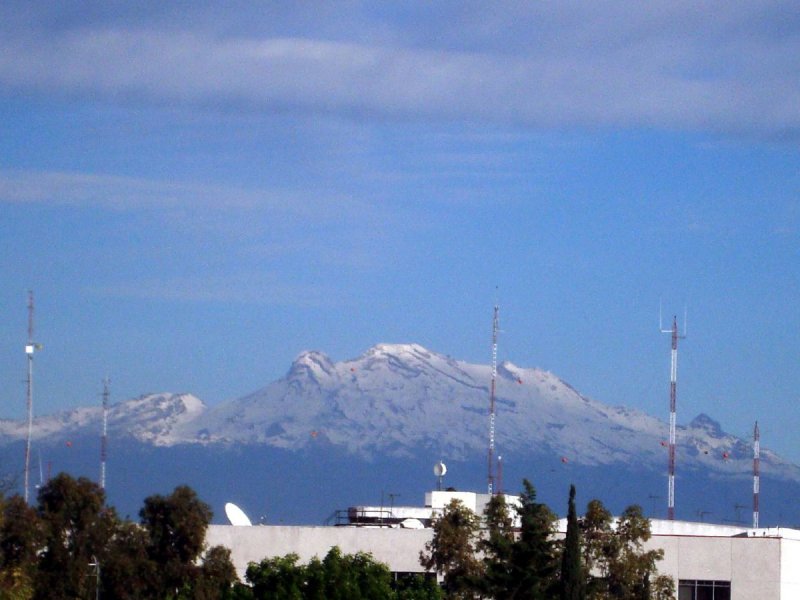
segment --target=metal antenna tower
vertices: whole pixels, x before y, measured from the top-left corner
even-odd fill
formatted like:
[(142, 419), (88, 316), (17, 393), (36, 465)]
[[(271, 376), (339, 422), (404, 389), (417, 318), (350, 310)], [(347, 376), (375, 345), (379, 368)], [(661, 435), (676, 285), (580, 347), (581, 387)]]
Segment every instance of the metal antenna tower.
[(25, 347), (25, 351), (27, 358), (26, 402), (27, 414), (27, 431), (25, 451), (24, 484), (24, 499), (27, 504), (29, 499), (30, 477), (30, 463), (33, 415), (33, 358), (35, 351), (41, 348), (41, 345), (33, 341), (34, 323), (34, 300), (33, 291), (28, 291), (28, 341)]
[(101, 489), (105, 489), (106, 483), (106, 471), (107, 449), (107, 426), (108, 416), (109, 394), (110, 396), (109, 388), (110, 380), (107, 376), (103, 381), (102, 406), (102, 431), (100, 455), (101, 466), (100, 469), (100, 485)]
[(760, 434), (757, 420), (754, 427), (754, 443), (753, 474), (754, 478), (753, 483), (753, 528), (759, 528), (759, 507), (760, 485)]
[(671, 333), (671, 364), (670, 387), (670, 411), (669, 434), (669, 455), (668, 478), (668, 497), (667, 520), (674, 520), (675, 516), (675, 471), (676, 449), (676, 400), (678, 340), (686, 338), (686, 315), (684, 319), (684, 335), (679, 335), (676, 316), (674, 317), (671, 329), (664, 329), (661, 320), (661, 313), (659, 319), (661, 333)]
[(496, 303), (494, 307), (493, 318), (492, 347), (492, 365), (490, 391), (489, 432), (488, 461), (488, 492), (491, 496), (494, 492), (494, 485), (495, 481), (494, 468), (495, 432), (495, 397), (497, 370), (497, 344), (499, 321), (499, 307)]

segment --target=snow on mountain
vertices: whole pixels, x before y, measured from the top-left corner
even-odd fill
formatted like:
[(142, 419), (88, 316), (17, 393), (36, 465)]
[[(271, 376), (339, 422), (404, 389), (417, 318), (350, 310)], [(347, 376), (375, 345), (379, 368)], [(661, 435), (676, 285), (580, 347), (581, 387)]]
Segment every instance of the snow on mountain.
[[(333, 445), (363, 457), (406, 457), (423, 453), (458, 460), (486, 451), (488, 440), (488, 410), (491, 367), (459, 361), (413, 344), (378, 344), (356, 359), (335, 362), (319, 351), (302, 352), (292, 364), (286, 376), (245, 397), (207, 409), (199, 399), (187, 394), (152, 394), (112, 406), (109, 416), (109, 429), (112, 436), (132, 437), (149, 445), (203, 444), (261, 444), (293, 451), (317, 445)], [(551, 455), (577, 465), (596, 466), (619, 464), (663, 471), (667, 460), (668, 424), (637, 410), (610, 406), (586, 397), (551, 373), (505, 362), (498, 366), (496, 392), (496, 447), (499, 454)], [(710, 417), (702, 414), (688, 425), (678, 428), (678, 461), (682, 468), (691, 467), (741, 477), (749, 476), (753, 452), (749, 442), (724, 433)], [(101, 407), (79, 409), (34, 420), (34, 438), (43, 440), (81, 433), (98, 435), (101, 418)], [(800, 469), (762, 448), (762, 472), (800, 482)], [(0, 420), (0, 441), (24, 440), (25, 423)]]
[[(444, 457), (459, 458), (485, 451), (488, 439), (488, 409), (491, 366), (465, 363), (430, 351), (416, 344), (378, 344), (356, 359), (334, 363), (323, 353), (312, 351), (300, 353), (285, 377), (245, 397), (213, 408), (179, 426), (175, 432), (185, 439), (209, 443), (264, 444), (294, 450), (317, 444), (334, 444), (360, 455), (409, 456), (421, 450)], [(551, 373), (534, 368), (521, 368), (507, 361), (498, 366), (496, 393), (496, 436), (498, 453), (544, 453), (562, 457), (566, 461), (592, 466), (620, 463), (663, 469), (667, 459), (668, 424), (637, 410), (609, 406), (584, 396)], [(727, 434), (709, 417), (702, 415), (678, 431), (678, 461), (683, 465), (748, 476), (753, 450), (748, 442)], [(800, 469), (762, 449), (762, 470), (800, 480)]]
[[(138, 398), (111, 405), (108, 414), (108, 430), (110, 436), (134, 439), (155, 445), (171, 445), (182, 440), (173, 436), (173, 430), (184, 422), (193, 420), (206, 409), (201, 400), (189, 394), (160, 393), (145, 395)], [(32, 437), (34, 441), (49, 440), (80, 435), (100, 435), (102, 428), (102, 406), (84, 407), (47, 416), (36, 417), (33, 422)], [(27, 423), (23, 421), (0, 420), (0, 440), (7, 442), (26, 439)]]

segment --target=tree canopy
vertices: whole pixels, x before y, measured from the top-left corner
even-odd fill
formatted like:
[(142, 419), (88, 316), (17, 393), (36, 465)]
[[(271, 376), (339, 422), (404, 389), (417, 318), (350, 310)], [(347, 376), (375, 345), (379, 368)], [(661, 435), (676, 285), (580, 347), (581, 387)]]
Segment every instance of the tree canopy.
[(441, 577), (441, 588), (432, 577), (412, 576), (394, 577), (387, 566), (366, 553), (345, 554), (336, 546), (323, 557), (301, 564), (296, 554), (267, 558), (248, 566), (245, 583), (238, 582), (229, 550), (220, 546), (206, 548), (205, 535), (213, 513), (191, 488), (179, 485), (169, 495), (153, 495), (144, 500), (138, 523), (119, 518), (112, 506), (107, 506), (104, 491), (91, 480), (59, 474), (39, 489), (36, 506), (29, 506), (20, 496), (0, 497), (0, 600), (72, 599), (102, 597), (129, 600), (161, 599), (170, 600), (430, 600), (551, 600), (673, 600), (676, 584), (656, 570), (664, 552), (647, 548), (651, 524), (636, 504), (627, 508), (616, 521), (599, 500), (591, 500), (582, 519), (575, 510), (576, 489), (570, 486), (566, 533), (562, 540), (555, 535), (556, 517), (546, 505), (537, 501), (535, 487), (525, 479), (520, 497), (511, 505), (502, 494), (491, 497), (481, 517), (455, 499), (433, 519), (431, 538), (419, 555), (420, 565)]
[(567, 600), (670, 600), (674, 598), (674, 581), (658, 574), (656, 564), (663, 556), (662, 551), (646, 550), (643, 544), (650, 538), (650, 525), (638, 506), (627, 507), (615, 525), (612, 515), (598, 499), (590, 501), (584, 518), (579, 519), (575, 507), (575, 486), (570, 487), (566, 534), (560, 541), (555, 534), (556, 517), (546, 505), (538, 502), (535, 487), (525, 479), (518, 504), (510, 508), (503, 496), (493, 496), (486, 506), (482, 521), (459, 501), (452, 501), (433, 522), (433, 537), (419, 557), (423, 568), (436, 571), (442, 578), (445, 597), (449, 599), (544, 600), (556, 598)]
[(205, 533), (212, 513), (190, 488), (181, 486), (168, 496), (152, 496), (144, 500), (140, 524), (120, 519), (113, 508), (106, 505), (104, 491), (95, 483), (83, 477), (76, 479), (62, 473), (51, 479), (39, 489), (36, 507), (30, 507), (19, 495), (0, 499), (0, 598), (25, 600), (111, 597), (122, 600), (162, 598), (208, 600), (226, 598), (236, 577), (229, 551), (221, 546), (204, 550)]
[(435, 582), (418, 577), (405, 578), (394, 580), (387, 566), (374, 560), (369, 553), (343, 554), (338, 547), (333, 547), (323, 559), (314, 558), (307, 564), (298, 564), (299, 558), (295, 553), (279, 557), (267, 558), (258, 563), (250, 563), (245, 578), (251, 587), (239, 586), (235, 590), (241, 600), (440, 600), (441, 594)]

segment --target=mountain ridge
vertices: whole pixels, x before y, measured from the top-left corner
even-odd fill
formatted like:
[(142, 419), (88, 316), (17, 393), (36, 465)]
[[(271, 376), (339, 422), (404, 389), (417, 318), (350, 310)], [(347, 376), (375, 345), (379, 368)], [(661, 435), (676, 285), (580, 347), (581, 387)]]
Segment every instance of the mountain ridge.
[[(164, 447), (186, 444), (215, 445), (264, 445), (294, 451), (330, 444), (366, 459), (383, 454), (399, 458), (421, 453), (459, 460), (485, 451), (488, 438), (488, 400), (492, 366), (468, 363), (428, 350), (419, 344), (380, 344), (373, 346), (356, 358), (335, 362), (318, 350), (302, 351), (292, 363), (285, 376), (245, 396), (210, 407), (191, 394), (148, 394), (110, 406), (109, 435)], [(607, 405), (584, 395), (550, 372), (535, 368), (524, 368), (507, 361), (498, 365), (496, 383), (496, 434), (498, 453), (538, 452), (586, 466), (625, 464), (661, 469), (666, 462), (667, 423), (636, 409)], [(751, 475), (752, 447), (749, 442), (724, 432), (718, 422), (701, 413), (687, 425), (678, 426), (678, 462), (681, 467), (707, 469), (725, 476), (746, 477)], [(35, 419), (33, 439), (37, 442), (97, 433), (102, 416), (100, 407), (83, 407)], [(800, 468), (762, 448), (762, 471), (800, 482)], [(26, 430), (22, 422), (0, 420), (0, 443), (23, 439)]]

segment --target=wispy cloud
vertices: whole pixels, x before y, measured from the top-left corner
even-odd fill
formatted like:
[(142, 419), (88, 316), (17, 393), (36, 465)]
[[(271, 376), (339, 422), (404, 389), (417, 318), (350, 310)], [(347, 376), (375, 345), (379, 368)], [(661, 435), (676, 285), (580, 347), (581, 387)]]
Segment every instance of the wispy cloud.
[[(319, 284), (298, 283), (317, 267), (364, 270), (383, 264), (387, 255), (412, 223), (404, 223), (388, 206), (351, 196), (313, 189), (287, 190), (264, 190), (83, 173), (0, 169), (0, 203), (80, 210), (95, 218), (103, 212), (121, 215), (113, 247), (104, 247), (99, 254), (117, 253), (126, 262), (134, 257), (162, 268), (176, 268), (176, 260), (185, 268), (203, 271), (204, 276), (108, 285), (94, 290), (105, 294), (143, 298), (223, 300), (237, 287), (236, 299), (253, 302), (309, 304), (336, 302), (336, 292)], [(248, 271), (237, 278), (227, 274), (234, 264)], [(276, 270), (273, 278), (263, 275), (262, 270)], [(180, 240), (172, 247), (163, 246), (170, 239)]]
[(267, 273), (250, 273), (237, 275), (225, 274), (208, 274), (200, 276), (184, 276), (117, 282), (94, 286), (89, 289), (92, 295), (141, 300), (185, 302), (227, 302), (274, 306), (279, 305), (289, 305), (297, 307), (329, 307), (344, 304), (346, 300), (342, 289), (320, 283), (300, 284), (286, 281), (284, 276)]
[[(305, 31), (286, 37), (267, 31), (223, 35), (207, 28), (169, 28), (154, 23), (128, 28), (116, 23), (37, 34), (4, 36), (0, 44), (0, 82), (7, 88), (45, 90), (117, 100), (221, 107), (244, 106), (257, 111), (304, 111), (397, 118), (487, 120), (541, 126), (593, 126), (652, 127), (790, 135), (800, 130), (800, 25), (790, 18), (780, 21), (781, 5), (754, 3), (748, 10), (741, 5), (649, 5), (576, 2), (557, 9), (511, 3), (491, 19), (494, 38), (474, 24), (481, 13), (474, 9), (463, 17), (461, 43), (446, 45), (431, 39), (415, 39), (399, 24), (378, 36), (339, 35), (327, 40)], [(763, 28), (782, 25), (782, 35), (763, 35)], [(514, 19), (530, 24), (530, 30), (522, 32)], [(507, 41), (505, 49), (497, 45), (498, 34)], [(452, 27), (443, 36), (454, 40)]]
[(190, 208), (194, 210), (243, 210), (269, 209), (289, 213), (299, 217), (316, 217), (322, 219), (340, 214), (343, 207), (353, 200), (345, 197), (327, 195), (323, 198), (289, 190), (256, 190), (211, 184), (176, 182), (94, 173), (0, 169), (0, 203), (25, 203), (111, 209), (109, 210), (169, 209)]

